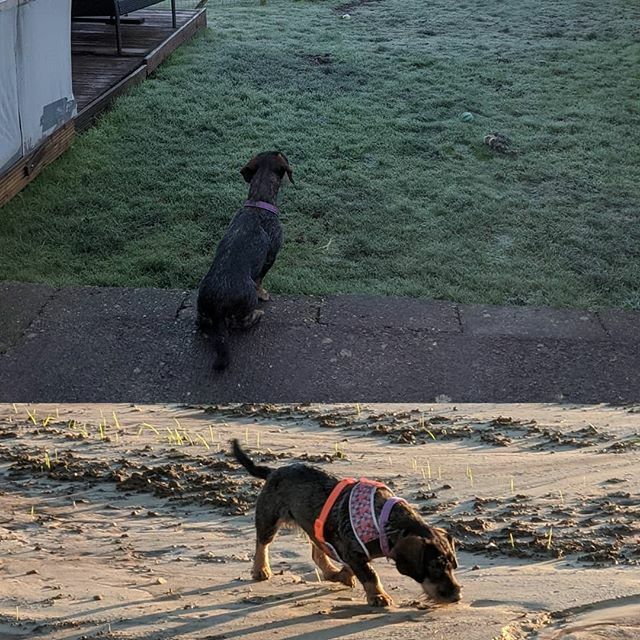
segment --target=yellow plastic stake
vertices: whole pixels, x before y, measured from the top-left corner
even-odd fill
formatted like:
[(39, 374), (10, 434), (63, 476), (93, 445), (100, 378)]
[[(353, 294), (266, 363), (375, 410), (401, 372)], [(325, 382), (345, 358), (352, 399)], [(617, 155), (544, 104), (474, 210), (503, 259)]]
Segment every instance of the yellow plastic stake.
[(197, 435), (196, 433), (197, 438), (201, 441), (208, 451), (210, 448), (210, 447), (206, 440), (203, 436), (198, 433)]
[(16, 403), (14, 403), (12, 404), (15, 415), (16, 414), (18, 413), (18, 409)]
[(30, 420), (32, 421), (35, 426), (37, 426), (37, 422), (35, 417), (36, 413), (36, 410), (34, 410), (33, 415), (27, 408), (26, 411)]
[(52, 416), (47, 416), (43, 421), (42, 425), (45, 429), (47, 427), (49, 423), (52, 419)]
[(547, 541), (547, 549), (549, 549), (551, 548), (552, 540), (552, 527), (550, 527), (550, 528)]
[(52, 469), (51, 468), (51, 462), (47, 451), (45, 451), (44, 458), (44, 463), (48, 470)]
[(113, 411), (112, 414), (114, 422), (115, 425), (118, 430), (119, 428), (120, 430), (121, 426), (115, 411)]

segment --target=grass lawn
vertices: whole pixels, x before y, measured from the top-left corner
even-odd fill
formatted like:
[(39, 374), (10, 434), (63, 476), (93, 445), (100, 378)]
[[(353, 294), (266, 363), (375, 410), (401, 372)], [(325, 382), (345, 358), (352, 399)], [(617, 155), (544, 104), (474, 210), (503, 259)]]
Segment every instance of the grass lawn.
[[(588, 307), (640, 307), (640, 8), (626, 1), (488, 0), (482, 3), (444, 0), (374, 0), (346, 8), (330, 1), (231, 0), (208, 3), (209, 32), (181, 49), (148, 80), (117, 102), (117, 106), (26, 190), (0, 211), (0, 272), (4, 279), (69, 284), (194, 287), (209, 265), (216, 243), (247, 192), (238, 170), (253, 153), (277, 147), (286, 152), (293, 166), (296, 185), (284, 188), (281, 202), (286, 244), (266, 284), (275, 293), (360, 292), (432, 297), (467, 302)], [(502, 156), (484, 146), (483, 137), (494, 130), (509, 135), (518, 155)], [(461, 120), (465, 110), (476, 114), (472, 123)]]

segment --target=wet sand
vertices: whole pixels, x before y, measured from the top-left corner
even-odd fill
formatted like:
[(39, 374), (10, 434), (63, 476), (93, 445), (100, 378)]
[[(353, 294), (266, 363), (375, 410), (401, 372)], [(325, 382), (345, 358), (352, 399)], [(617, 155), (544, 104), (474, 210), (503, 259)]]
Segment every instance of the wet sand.
[[(640, 413), (636, 408), (574, 407), (555, 405), (426, 405), (418, 409), (394, 405), (185, 407), (114, 405), (2, 405), (0, 413), (0, 638), (113, 639), (334, 638), (422, 638), (579, 640), (640, 637)], [(367, 607), (362, 589), (319, 582), (305, 537), (293, 530), (282, 531), (272, 547), (273, 579), (266, 583), (252, 583), (249, 574), (254, 542), (252, 509), (261, 482), (249, 477), (228, 455), (228, 440), (237, 436), (260, 462), (274, 466), (306, 460), (340, 476), (362, 475), (381, 480), (420, 509), (427, 521), (448, 528), (458, 540), (463, 602), (438, 608), (421, 600), (419, 587), (382, 559), (374, 563), (396, 606), (388, 611)]]

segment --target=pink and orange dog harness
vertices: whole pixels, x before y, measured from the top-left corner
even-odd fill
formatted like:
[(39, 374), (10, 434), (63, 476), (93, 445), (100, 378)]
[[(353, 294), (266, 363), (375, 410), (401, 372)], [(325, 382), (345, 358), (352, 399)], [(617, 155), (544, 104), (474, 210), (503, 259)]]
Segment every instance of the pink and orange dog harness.
[(390, 489), (381, 483), (362, 478), (358, 481), (354, 478), (345, 478), (338, 483), (331, 492), (314, 524), (314, 535), (325, 552), (336, 560), (344, 564), (334, 547), (325, 540), (324, 533), (325, 524), (331, 510), (344, 489), (349, 486), (354, 485), (349, 498), (349, 509), (350, 523), (354, 534), (368, 559), (371, 557), (365, 543), (378, 539), (383, 555), (388, 558), (390, 552), (388, 539), (385, 529), (391, 511), (396, 504), (405, 500), (395, 496), (388, 499), (384, 504), (378, 520), (375, 513), (375, 493), (378, 488)]

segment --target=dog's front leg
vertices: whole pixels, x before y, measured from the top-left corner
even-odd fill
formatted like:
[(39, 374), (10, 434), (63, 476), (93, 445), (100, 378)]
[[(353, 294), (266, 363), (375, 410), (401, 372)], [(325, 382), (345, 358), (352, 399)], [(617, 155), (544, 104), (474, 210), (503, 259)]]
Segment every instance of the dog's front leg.
[(262, 283), (262, 276), (255, 281), (256, 290), (258, 299), (262, 301), (266, 301), (270, 300), (270, 294), (263, 288)]
[(393, 600), (384, 590), (378, 576), (372, 567), (367, 561), (362, 563), (350, 564), (357, 578), (362, 583), (367, 596), (368, 605), (379, 607), (393, 606)]

